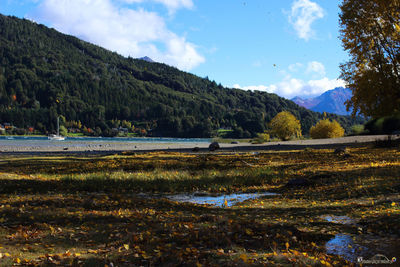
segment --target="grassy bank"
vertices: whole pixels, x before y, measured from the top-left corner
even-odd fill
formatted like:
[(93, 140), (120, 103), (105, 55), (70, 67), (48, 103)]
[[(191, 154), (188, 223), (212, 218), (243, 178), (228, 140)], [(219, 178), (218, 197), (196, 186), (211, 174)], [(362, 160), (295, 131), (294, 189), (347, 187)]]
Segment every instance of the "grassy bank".
[[(231, 266), (280, 264), (284, 265), (341, 266), (353, 264), (344, 257), (327, 253), (326, 243), (340, 233), (354, 237), (366, 235), (399, 238), (400, 210), (400, 151), (395, 148), (357, 148), (344, 155), (333, 154), (333, 150), (314, 150), (234, 154), (201, 154), (165, 153), (125, 154), (102, 156), (34, 156), (0, 157), (0, 265), (69, 265), (104, 266), (145, 265)], [(197, 191), (228, 193), (235, 192), (276, 192), (280, 194), (245, 202), (229, 208), (223, 208), (170, 201), (164, 198), (148, 198), (140, 194), (191, 192)], [(294, 178), (307, 179), (309, 185), (302, 187), (287, 187), (287, 182)], [(343, 223), (327, 220), (325, 216), (346, 216), (356, 223)], [(354, 251), (355, 255), (363, 255), (363, 251)]]

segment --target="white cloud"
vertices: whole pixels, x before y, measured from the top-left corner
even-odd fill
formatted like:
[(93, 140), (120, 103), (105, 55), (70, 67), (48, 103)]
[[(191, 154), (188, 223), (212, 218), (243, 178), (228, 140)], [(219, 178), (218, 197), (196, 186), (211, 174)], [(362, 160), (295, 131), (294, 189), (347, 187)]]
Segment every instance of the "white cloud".
[(333, 89), (337, 87), (343, 87), (346, 85), (344, 81), (340, 79), (335, 79), (331, 80), (326, 77), (318, 80), (312, 80), (306, 81), (288, 76), (283, 80), (276, 84), (267, 85), (247, 86), (242, 87), (238, 84), (234, 84), (233, 88), (248, 90), (254, 90), (263, 91), (276, 94), (285, 98), (290, 99), (296, 96), (306, 97), (312, 97), (317, 96), (329, 90)]
[(317, 61), (313, 61), (308, 63), (306, 73), (310, 74), (314, 73), (318, 74), (322, 76), (324, 76), (326, 75), (325, 66), (321, 63)]
[(302, 39), (308, 40), (313, 37), (315, 33), (311, 27), (311, 25), (315, 20), (320, 19), (324, 17), (324, 10), (316, 3), (309, 0), (295, 0), (292, 5), (291, 10), (289, 17), (289, 21), (293, 26), (296, 31), (298, 36)]
[[(39, 10), (35, 19), (49, 22), (51, 26), (64, 33), (74, 35), (85, 40), (119, 53), (125, 56), (138, 57), (148, 56), (154, 60), (172, 65), (184, 70), (189, 70), (204, 62), (204, 57), (197, 52), (195, 45), (189, 42), (183, 37), (179, 36), (168, 29), (165, 22), (164, 18), (156, 13), (143, 10), (145, 9), (118, 8), (116, 3), (111, 0), (43, 0), (39, 7)], [(153, 0), (159, 2), (168, 3), (173, 6), (182, 3), (188, 3), (192, 1), (181, 1)], [(132, 2), (138, 0), (123, 0)], [(158, 47), (160, 46), (165, 48), (162, 50)]]

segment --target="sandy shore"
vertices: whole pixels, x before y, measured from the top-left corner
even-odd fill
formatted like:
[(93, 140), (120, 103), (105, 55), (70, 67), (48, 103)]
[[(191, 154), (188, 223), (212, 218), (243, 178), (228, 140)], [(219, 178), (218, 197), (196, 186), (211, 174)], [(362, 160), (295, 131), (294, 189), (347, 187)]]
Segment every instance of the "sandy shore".
[[(194, 147), (198, 147), (200, 152), (208, 152), (209, 143), (200, 142), (196, 143), (148, 143), (114, 142), (100, 142), (92, 141), (88, 142), (66, 141), (38, 142), (16, 141), (11, 144), (4, 142), (0, 142), (0, 154), (27, 153), (27, 154), (36, 153), (71, 153), (75, 152), (82, 153), (118, 153), (126, 151), (133, 152), (168, 151), (191, 152)], [(372, 136), (356, 136), (328, 139), (295, 140), (291, 141), (270, 142), (256, 145), (248, 143), (228, 144), (220, 143), (221, 148), (220, 151), (255, 151), (300, 150), (308, 147), (316, 149), (327, 148), (333, 148), (347, 146), (357, 146), (373, 142), (379, 139), (386, 139), (388, 135), (376, 135)], [(399, 135), (393, 138), (400, 138)]]

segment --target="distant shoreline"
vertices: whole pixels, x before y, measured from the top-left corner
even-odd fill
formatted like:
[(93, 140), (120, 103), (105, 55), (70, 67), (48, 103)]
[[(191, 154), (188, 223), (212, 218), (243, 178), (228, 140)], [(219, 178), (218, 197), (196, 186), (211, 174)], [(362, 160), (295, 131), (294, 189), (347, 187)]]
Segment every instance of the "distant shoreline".
[[(192, 152), (195, 147), (199, 148), (199, 153), (208, 152), (209, 143), (205, 142), (175, 143), (137, 143), (129, 142), (129, 143), (114, 141), (107, 142), (101, 141), (81, 142), (55, 141), (50, 144), (40, 145), (34, 142), (18, 143), (18, 145), (8, 145), (4, 142), (0, 142), (0, 154), (38, 154), (47, 153), (70, 154), (76, 153), (93, 154), (103, 154), (129, 152), (135, 152), (140, 153), (160, 151), (173, 152)], [(370, 136), (351, 136), (338, 138), (326, 139), (295, 140), (289, 141), (269, 142), (262, 144), (241, 143), (235, 144), (220, 143), (221, 149), (216, 151), (231, 152), (264, 151), (301, 150), (306, 148), (319, 149), (329, 148), (362, 146), (363, 145), (388, 138), (388, 135), (372, 135)], [(400, 138), (398, 135), (393, 137), (395, 139)]]

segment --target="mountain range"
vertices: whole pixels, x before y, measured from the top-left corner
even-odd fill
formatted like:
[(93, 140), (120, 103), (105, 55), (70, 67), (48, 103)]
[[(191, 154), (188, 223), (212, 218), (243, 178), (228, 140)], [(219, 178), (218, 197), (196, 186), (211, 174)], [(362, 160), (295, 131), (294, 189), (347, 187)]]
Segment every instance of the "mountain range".
[(337, 88), (327, 91), (319, 96), (317, 97), (305, 99), (298, 97), (290, 99), (300, 106), (304, 107), (313, 111), (319, 112), (323, 112), (332, 113), (340, 115), (351, 115), (351, 110), (347, 112), (345, 102), (351, 98), (352, 94), (351, 90), (349, 88), (337, 87)]
[[(207, 137), (214, 136), (219, 128), (230, 129), (230, 137), (251, 137), (267, 129), (269, 121), (280, 111), (289, 111), (300, 120), (303, 134), (308, 134), (310, 127), (323, 117), (321, 113), (314, 112), (299, 106), (291, 101), (270, 93), (226, 88), (214, 81), (181, 71), (165, 64), (154, 62), (146, 57), (141, 59), (127, 58), (102, 48), (28, 20), (0, 15), (0, 123), (9, 123), (22, 128), (33, 128), (43, 133), (54, 131), (58, 117), (62, 115), (65, 119), (65, 123), (95, 135), (111, 136), (113, 129), (133, 125), (142, 135), (170, 137)], [(329, 118), (338, 120), (345, 129), (358, 122), (347, 116), (329, 114)]]

